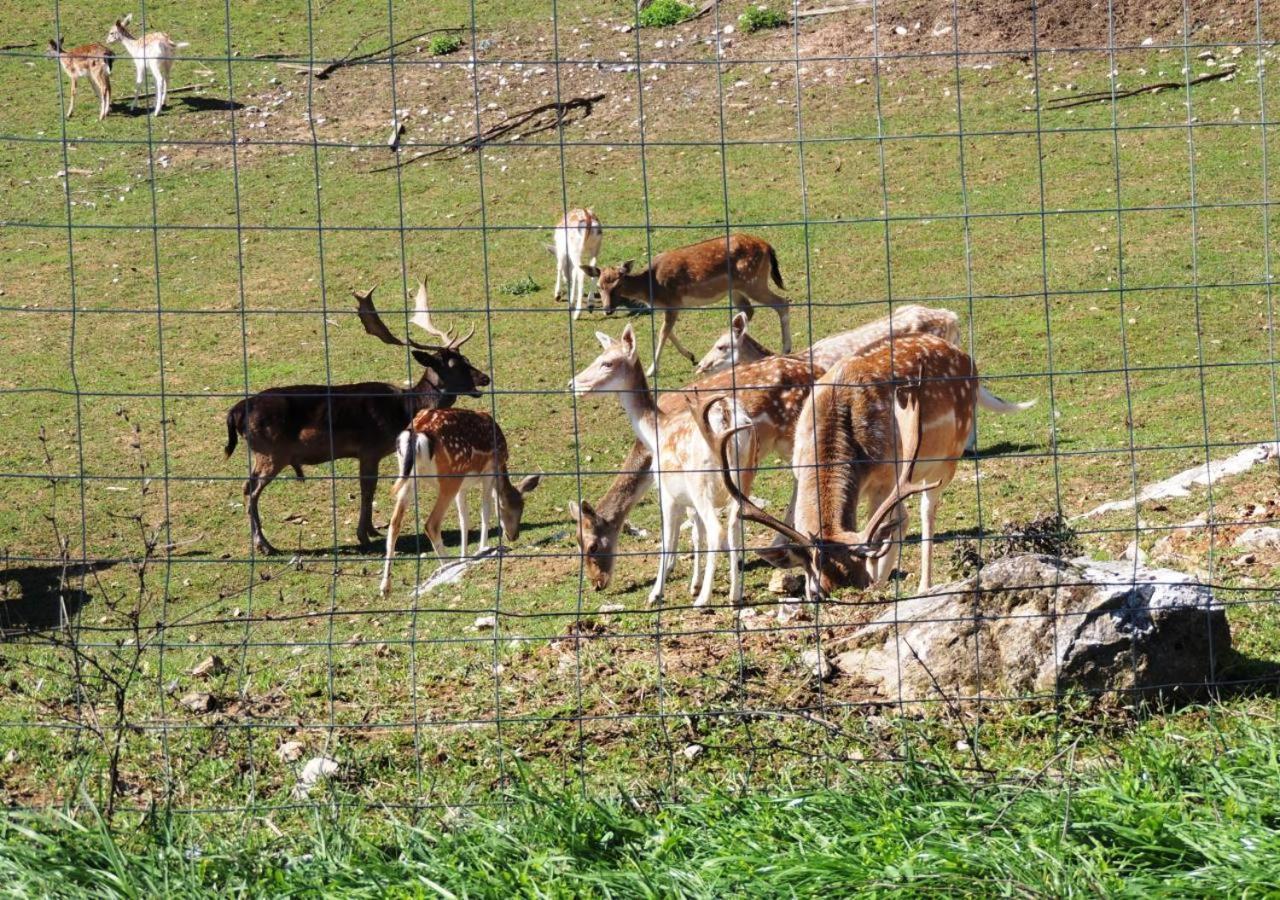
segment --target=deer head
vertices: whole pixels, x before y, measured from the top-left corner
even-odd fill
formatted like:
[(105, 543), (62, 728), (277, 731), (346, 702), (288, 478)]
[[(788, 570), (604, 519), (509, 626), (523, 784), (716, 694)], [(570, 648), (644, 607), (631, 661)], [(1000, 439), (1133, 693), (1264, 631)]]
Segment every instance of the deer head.
[(616, 557), (614, 551), (614, 541), (616, 536), (612, 534), (604, 519), (599, 516), (590, 502), (584, 500), (580, 503), (569, 502), (568, 511), (579, 527), (579, 544), (585, 557), (587, 577), (597, 591), (604, 590), (610, 582)]
[(508, 541), (514, 541), (519, 537), (526, 496), (538, 487), (542, 477), (541, 473), (525, 477), (511, 486), (512, 490), (499, 490), (498, 509), (504, 535)]
[(431, 345), (396, 337), (382, 321), (373, 304), (373, 290), (352, 292), (358, 303), (358, 314), (366, 332), (391, 345), (409, 347), (414, 358), (427, 369), (421, 382), (430, 385), (451, 401), (459, 395), (481, 397), (481, 388), (490, 385), (490, 376), (472, 365), (459, 349), (474, 335), (474, 326), (462, 339), (454, 338), (452, 330), (442, 331), (431, 322), (425, 282), (420, 281), (415, 299), (415, 311), (410, 321), (443, 341), (441, 345)]
[(586, 265), (582, 266), (583, 271), (589, 276), (597, 280), (598, 295), (603, 309), (606, 315), (612, 315), (617, 307), (615, 293), (624, 279), (630, 275), (634, 264), (634, 260), (627, 260), (619, 266), (602, 268)]
[[(703, 400), (694, 412), (694, 419), (703, 437), (719, 458), (722, 478), (727, 490), (740, 503), (743, 517), (780, 533), (791, 542), (785, 551), (804, 569), (806, 580), (806, 598), (813, 602), (821, 601), (839, 587), (867, 588), (874, 582), (869, 564), (889, 551), (894, 534), (903, 521), (900, 517), (889, 518), (890, 513), (900, 508), (901, 502), (911, 496), (935, 488), (939, 482), (917, 482), (912, 477), (920, 442), (919, 384), (896, 386), (893, 406), (894, 422), (901, 450), (896, 488), (871, 515), (861, 530), (835, 539), (816, 534), (806, 534), (761, 509), (736, 486), (730, 474), (729, 442), (740, 427), (715, 435), (709, 421), (710, 408), (719, 398), (713, 397)], [(819, 460), (824, 464), (838, 461)]]
[(569, 388), (576, 396), (581, 397), (591, 393), (605, 391), (629, 391), (637, 388), (635, 377), (638, 370), (638, 359), (635, 334), (632, 325), (627, 323), (620, 337), (616, 341), (602, 332), (596, 331), (596, 337), (604, 351), (587, 367), (569, 381)]
[(730, 328), (720, 336), (695, 367), (695, 372), (702, 375), (712, 375), (731, 367), (758, 361), (760, 355), (745, 360), (743, 352), (747, 347), (746, 341), (750, 340), (747, 335), (748, 320), (746, 313), (738, 312), (732, 319)]

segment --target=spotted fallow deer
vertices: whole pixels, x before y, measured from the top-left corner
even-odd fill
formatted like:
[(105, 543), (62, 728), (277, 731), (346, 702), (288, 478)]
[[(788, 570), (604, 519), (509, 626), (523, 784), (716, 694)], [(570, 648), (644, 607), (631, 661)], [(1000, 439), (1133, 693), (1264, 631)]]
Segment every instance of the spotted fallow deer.
[(694, 365), (698, 360), (674, 337), (674, 326), (682, 309), (707, 306), (727, 294), (749, 318), (753, 313), (752, 303), (773, 308), (779, 316), (784, 353), (791, 352), (790, 312), (789, 299), (773, 292), (769, 285), (770, 278), (781, 290), (784, 286), (774, 248), (764, 240), (747, 234), (735, 233), (657, 254), (646, 269), (633, 272), (633, 260), (601, 270), (593, 266), (586, 269), (586, 273), (597, 279), (602, 306), (606, 314), (612, 314), (621, 300), (626, 299), (647, 304), (665, 313), (653, 360), (645, 375), (652, 377), (667, 339)]
[[(660, 392), (657, 403), (661, 413), (676, 414), (685, 409), (685, 397), (732, 395), (753, 421), (759, 461), (773, 455), (790, 464), (795, 422), (815, 380), (823, 372), (798, 357), (778, 356), (699, 380), (679, 391)], [(587, 577), (596, 590), (605, 590), (612, 578), (621, 530), (631, 509), (653, 486), (652, 455), (645, 443), (637, 438), (605, 494), (596, 502), (569, 503), (569, 510), (577, 525), (577, 537)]]
[(135, 92), (131, 108), (136, 108), (144, 78), (144, 70), (149, 68), (155, 82), (155, 92), (156, 102), (153, 115), (159, 115), (166, 101), (171, 67), (177, 50), (189, 46), (189, 42), (174, 42), (165, 32), (147, 31), (140, 37), (135, 37), (127, 27), (133, 21), (131, 13), (114, 22), (106, 37), (107, 44), (120, 41), (133, 59), (135, 66)]
[(553, 249), (556, 257), (557, 267), (554, 295), (557, 301), (563, 300), (562, 283), (569, 289), (568, 299), (574, 320), (578, 319), (587, 304), (587, 287), (588, 269), (595, 268), (602, 241), (602, 228), (599, 220), (590, 208), (569, 210), (555, 227)]
[[(914, 334), (932, 334), (958, 346), (960, 339), (957, 315), (949, 310), (910, 305), (897, 309), (891, 317), (883, 317), (860, 327), (819, 340), (809, 348), (795, 352), (795, 356), (812, 361), (824, 370), (829, 369), (844, 357), (865, 352), (888, 340)], [(748, 319), (740, 312), (732, 320), (730, 329), (721, 335), (698, 364), (697, 370), (709, 374), (748, 364), (773, 356), (774, 352), (765, 347), (747, 333)], [(989, 411), (1002, 414), (1027, 410), (1036, 404), (1035, 400), (1016, 402), (1007, 401), (993, 394), (984, 386), (978, 385), (978, 405)], [(975, 421), (965, 448), (968, 452), (975, 449), (977, 437)]]
[(513, 485), (508, 472), (509, 455), (505, 435), (490, 415), (477, 411), (453, 408), (421, 410), (408, 429), (400, 434), (397, 443), (400, 476), (393, 489), (395, 502), (386, 534), (386, 553), (380, 590), (384, 597), (390, 592), (393, 552), (419, 477), (431, 476), (437, 485), (437, 498), (426, 522), (426, 534), (437, 557), (444, 562), (441, 526), (451, 500), (457, 509), (461, 539), (460, 557), (467, 557), (469, 521), (467, 516), (466, 489), (472, 485), (479, 486), (481, 529), (478, 552), (487, 550), (492, 504), (496, 504), (505, 537), (512, 542), (518, 538), (526, 497), (540, 483), (541, 475), (530, 475)]
[[(679, 523), (688, 509), (693, 511), (695, 537), (705, 548), (706, 555), (702, 585), (694, 605), (701, 608), (711, 601), (718, 550), (727, 550), (730, 572), (730, 594), (735, 605), (741, 601), (739, 504), (721, 482), (718, 462), (707, 443), (700, 438), (687, 408), (674, 414), (661, 411), (651, 394), (638, 357), (634, 330), (629, 323), (617, 341), (597, 331), (603, 351), (592, 363), (570, 381), (569, 388), (579, 397), (598, 392), (616, 392), (638, 439), (643, 442), (654, 460), (652, 467), (659, 493), (662, 516), (661, 549), (657, 578), (648, 598), (651, 605), (662, 599), (666, 580), (676, 558)], [(758, 458), (758, 445), (752, 420), (739, 402), (730, 395), (712, 398), (708, 405), (708, 420), (713, 413), (720, 421), (703, 425), (713, 431), (733, 431), (734, 438), (720, 446), (733, 471), (725, 476), (739, 494), (748, 495)], [(727, 507), (727, 521), (721, 522), (720, 509)]]
[(98, 43), (91, 43), (68, 50), (62, 49), (62, 40), (49, 40), (45, 56), (57, 60), (70, 79), (69, 104), (64, 118), (70, 119), (73, 110), (78, 80), (82, 77), (88, 77), (99, 98), (99, 120), (104, 119), (110, 110), (111, 98), (110, 76), (114, 58), (113, 52), (107, 47)]
[[(792, 465), (798, 492), (794, 526), (766, 513), (735, 487), (727, 434), (700, 428), (706, 442), (714, 445), (722, 467), (722, 484), (738, 498), (744, 517), (777, 531), (791, 541), (790, 552), (806, 574), (806, 597), (816, 602), (844, 585), (863, 589), (884, 579), (896, 563), (905, 519), (902, 500), (921, 493), (921, 592), (931, 586), (932, 539), (939, 497), (954, 476), (976, 410), (977, 368), (966, 352), (933, 335), (914, 335), (840, 362), (818, 380), (798, 420)], [(861, 529), (857, 527), (857, 509), (864, 498), (872, 512)]]

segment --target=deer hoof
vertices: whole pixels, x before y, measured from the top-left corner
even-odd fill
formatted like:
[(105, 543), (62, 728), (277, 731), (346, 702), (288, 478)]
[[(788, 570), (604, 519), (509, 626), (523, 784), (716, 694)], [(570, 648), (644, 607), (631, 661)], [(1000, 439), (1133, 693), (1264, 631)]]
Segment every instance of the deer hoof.
[(256, 549), (259, 554), (265, 556), (271, 556), (278, 555), (277, 549), (267, 541), (264, 539), (259, 539), (255, 544)]

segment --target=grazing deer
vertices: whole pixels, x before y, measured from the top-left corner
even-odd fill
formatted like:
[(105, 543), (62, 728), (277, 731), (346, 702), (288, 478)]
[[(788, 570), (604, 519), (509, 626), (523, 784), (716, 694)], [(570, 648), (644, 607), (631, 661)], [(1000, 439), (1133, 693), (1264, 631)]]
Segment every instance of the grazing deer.
[(554, 234), (554, 251), (557, 262), (555, 289), (555, 301), (563, 300), (562, 281), (568, 288), (573, 320), (577, 320), (587, 304), (586, 280), (588, 276), (587, 268), (595, 268), (602, 240), (602, 228), (599, 220), (590, 208), (569, 210), (556, 226)]
[[(912, 335), (839, 362), (816, 383), (797, 424), (793, 466), (798, 493), (794, 527), (765, 512), (736, 488), (728, 435), (714, 432), (696, 416), (705, 441), (714, 446), (722, 468), (722, 482), (738, 499), (743, 517), (771, 528), (788, 538), (793, 559), (805, 569), (807, 599), (818, 601), (840, 586), (867, 587), (885, 578), (896, 563), (905, 516), (900, 503), (913, 494), (921, 493), (921, 592), (931, 587), (932, 540), (939, 496), (952, 479), (972, 423), (977, 395), (977, 370), (971, 358), (956, 346), (932, 335)], [(862, 528), (857, 529), (857, 509), (864, 496), (873, 511)]]
[(384, 597), (390, 592), (390, 575), (395, 545), (418, 477), (433, 476), (438, 486), (437, 498), (426, 522), (427, 536), (439, 560), (445, 562), (440, 528), (451, 499), (457, 508), (461, 537), (461, 558), (467, 557), (468, 531), (466, 488), (474, 484), (479, 485), (481, 525), (479, 552), (487, 550), (491, 505), (495, 500), (506, 539), (513, 541), (518, 538), (526, 495), (538, 486), (542, 475), (530, 475), (513, 485), (508, 474), (508, 446), (502, 430), (488, 413), (459, 409), (424, 409), (417, 413), (409, 429), (401, 433), (397, 442), (400, 475), (393, 490), (395, 505), (387, 528), (385, 561), (380, 590)]
[(144, 69), (150, 69), (156, 85), (155, 90), (156, 102), (153, 114), (159, 115), (167, 98), (170, 72), (176, 50), (190, 46), (188, 42), (175, 42), (165, 33), (152, 31), (146, 32), (138, 39), (126, 27), (133, 21), (131, 13), (115, 21), (106, 38), (107, 43), (121, 42), (132, 58), (135, 66), (135, 92), (131, 108), (136, 109), (144, 78)]
[[(958, 315), (948, 310), (909, 305), (896, 310), (892, 316), (878, 319), (857, 328), (821, 339), (805, 350), (797, 351), (795, 356), (811, 361), (825, 371), (845, 357), (863, 353), (886, 341), (913, 334), (933, 334), (953, 344), (959, 344)], [(697, 371), (710, 374), (772, 357), (774, 353), (747, 334), (748, 317), (739, 312), (732, 320), (730, 329), (720, 336), (698, 365)], [(998, 397), (980, 384), (978, 391), (978, 403), (983, 409), (1002, 414), (1023, 411), (1035, 405), (1036, 401), (1011, 402)], [(976, 449), (976, 418), (966, 445), (966, 453)]]
[(99, 99), (99, 121), (105, 118), (110, 109), (111, 98), (110, 75), (115, 54), (107, 47), (98, 43), (91, 43), (68, 50), (62, 49), (62, 40), (49, 40), (45, 57), (58, 60), (62, 68), (70, 78), (70, 96), (65, 118), (70, 119), (74, 106), (77, 82), (83, 75), (88, 77)]
[(397, 438), (420, 409), (452, 406), (459, 394), (478, 397), (491, 380), (462, 354), (461, 348), (474, 332), (474, 328), (461, 340), (435, 327), (430, 320), (425, 284), (419, 283), (413, 322), (445, 342), (437, 346), (396, 338), (382, 321), (372, 303), (372, 291), (354, 293), (364, 331), (388, 344), (410, 347), (413, 356), (425, 369), (417, 383), (407, 389), (379, 382), (338, 385), (300, 385), (268, 389), (238, 402), (226, 415), (228, 458), (235, 449), (238, 435), (243, 436), (253, 455), (251, 475), (243, 488), (254, 546), (265, 555), (276, 552), (262, 531), (258, 508), (259, 497), (266, 487), (283, 469), (291, 467), (299, 479), (303, 478), (302, 467), (353, 457), (359, 460), (361, 500), (357, 537), (362, 544), (379, 537), (372, 523), (372, 506), (381, 460), (396, 450)]
[[(734, 604), (741, 602), (742, 586), (738, 563), (740, 553), (737, 503), (721, 483), (718, 461), (711, 455), (710, 448), (698, 438), (689, 412), (665, 413), (655, 403), (639, 361), (634, 330), (629, 323), (617, 341), (597, 331), (603, 350), (596, 360), (571, 380), (569, 386), (578, 398), (601, 391), (616, 392), (637, 436), (651, 453), (662, 513), (661, 552), (656, 580), (648, 598), (651, 605), (662, 599), (666, 579), (676, 558), (679, 524), (684, 512), (692, 508), (695, 518), (695, 535), (707, 548), (702, 586), (694, 605), (700, 607), (708, 604), (713, 590), (717, 551), (727, 549), (730, 572), (730, 593)], [(759, 450), (751, 418), (733, 396), (715, 397), (720, 422), (707, 428), (733, 431), (734, 437), (723, 449), (734, 461), (734, 473), (729, 476), (738, 493), (749, 493)], [(720, 509), (728, 505), (727, 522), (721, 524)]]
[(706, 306), (727, 294), (749, 319), (753, 314), (752, 302), (773, 308), (779, 316), (784, 354), (791, 351), (789, 300), (773, 292), (769, 285), (770, 277), (780, 290), (784, 286), (774, 249), (765, 240), (745, 234), (732, 234), (658, 254), (646, 269), (632, 273), (633, 261), (601, 270), (593, 266), (586, 268), (586, 273), (596, 278), (604, 311), (611, 316), (621, 298), (641, 302), (666, 312), (653, 359), (645, 375), (652, 377), (667, 339), (694, 365), (698, 360), (674, 337), (674, 327), (681, 309)]
[[(790, 463), (795, 422), (815, 379), (823, 373), (798, 357), (774, 356), (758, 363), (704, 378), (678, 392), (662, 392), (657, 401), (661, 413), (674, 414), (685, 410), (684, 398), (705, 395), (724, 396), (730, 392), (754, 423), (758, 457), (761, 461), (772, 454)], [(577, 537), (588, 577), (596, 590), (604, 590), (611, 581), (620, 533), (630, 511), (653, 484), (652, 455), (645, 443), (637, 439), (608, 489), (598, 502), (569, 503), (569, 511), (578, 526)]]

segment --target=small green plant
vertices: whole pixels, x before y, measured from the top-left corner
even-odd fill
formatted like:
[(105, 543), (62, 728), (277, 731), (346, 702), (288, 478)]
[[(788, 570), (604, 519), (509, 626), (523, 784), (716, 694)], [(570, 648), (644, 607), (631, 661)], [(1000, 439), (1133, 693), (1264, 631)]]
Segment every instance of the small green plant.
[(648, 28), (667, 27), (684, 21), (695, 13), (694, 7), (679, 0), (655, 0), (650, 5), (640, 10), (638, 20), (641, 27)]
[(739, 18), (739, 25), (744, 32), (749, 33), (786, 26), (789, 21), (785, 14), (769, 8), (758, 6), (750, 6)]
[(452, 54), (462, 47), (462, 41), (458, 36), (451, 34), (441, 34), (432, 37), (428, 44), (428, 50), (431, 55), (436, 56), (440, 56)]
[(530, 276), (527, 274), (521, 278), (503, 284), (497, 289), (500, 293), (513, 296), (521, 296), (527, 294), (534, 293), (541, 289), (539, 284)]

